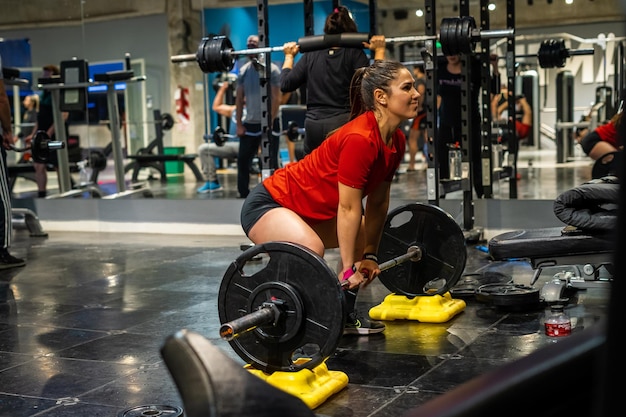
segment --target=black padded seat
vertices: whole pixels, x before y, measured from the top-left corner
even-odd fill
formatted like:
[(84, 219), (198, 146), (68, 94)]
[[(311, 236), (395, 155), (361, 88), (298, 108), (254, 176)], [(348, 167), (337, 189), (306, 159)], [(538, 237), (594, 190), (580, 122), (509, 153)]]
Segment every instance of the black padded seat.
[(564, 265), (594, 265), (594, 282), (598, 277), (597, 272), (599, 266), (605, 266), (611, 273), (616, 242), (614, 236), (606, 234), (591, 234), (567, 227), (553, 227), (547, 228), (511, 231), (503, 233), (492, 238), (488, 244), (489, 253), (492, 259), (498, 261), (508, 261), (514, 259), (528, 259), (535, 271), (530, 285), (536, 282), (544, 267)]
[(527, 258), (532, 259), (550, 257), (557, 257), (575, 255), (583, 255), (603, 253), (607, 254), (612, 253), (615, 247), (615, 241), (609, 235), (595, 235), (579, 232), (565, 232), (563, 227), (521, 230), (506, 232), (492, 238), (489, 242), (489, 253), (494, 260), (504, 260), (516, 258)]

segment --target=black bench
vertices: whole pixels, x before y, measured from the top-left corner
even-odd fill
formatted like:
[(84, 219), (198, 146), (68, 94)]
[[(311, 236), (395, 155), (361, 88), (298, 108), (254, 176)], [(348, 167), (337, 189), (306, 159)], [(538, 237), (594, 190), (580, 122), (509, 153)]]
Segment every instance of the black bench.
[[(564, 265), (593, 265), (595, 273), (600, 266), (605, 266), (611, 272), (615, 247), (615, 241), (613, 235), (603, 234), (591, 234), (567, 227), (555, 227), (549, 228), (521, 230), (506, 232), (491, 238), (488, 244), (489, 253), (492, 259), (504, 261), (515, 259), (528, 259), (535, 271), (532, 283), (536, 282), (544, 267)], [(598, 277), (596, 273), (594, 279)]]
[(165, 162), (182, 162), (190, 168), (198, 182), (204, 181), (203, 176), (194, 161), (198, 155), (196, 154), (165, 154), (163, 143), (163, 130), (169, 130), (173, 124), (173, 118), (169, 115), (165, 114), (161, 114), (160, 110), (153, 110), (156, 136), (147, 147), (138, 150), (136, 155), (128, 155), (127, 158), (133, 160), (124, 167), (124, 173), (132, 171), (132, 181), (137, 183), (139, 171), (144, 168), (150, 168), (159, 172), (161, 181), (165, 182), (167, 178), (165, 167)]
[(165, 162), (169, 161), (176, 162), (183, 162), (191, 169), (197, 180), (199, 182), (203, 181), (203, 176), (199, 169), (195, 163), (195, 159), (197, 158), (197, 154), (184, 154), (180, 155), (168, 154), (139, 154), (135, 155), (129, 155), (128, 158), (134, 160), (125, 166), (125, 172), (132, 171), (132, 181), (137, 183), (139, 171), (144, 168), (151, 168), (156, 170), (159, 172), (161, 181), (166, 181), (166, 177)]

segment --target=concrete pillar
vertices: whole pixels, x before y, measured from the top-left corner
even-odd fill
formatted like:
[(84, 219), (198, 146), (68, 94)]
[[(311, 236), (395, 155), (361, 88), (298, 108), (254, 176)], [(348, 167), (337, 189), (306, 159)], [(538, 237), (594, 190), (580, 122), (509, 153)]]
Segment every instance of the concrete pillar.
[[(171, 144), (165, 144), (165, 146), (185, 147), (185, 153), (196, 153), (198, 146), (204, 142), (203, 137), (205, 130), (205, 111), (203, 82), (206, 76), (199, 68), (196, 61), (179, 64), (170, 63), (170, 91), (172, 114), (175, 118), (176, 122), (171, 132)], [(202, 9), (192, 9), (192, 2), (177, 0), (166, 0), (166, 11), (168, 20), (169, 56), (184, 54), (195, 54), (199, 43), (204, 31), (202, 27)], [(189, 122), (184, 122), (176, 112), (176, 99), (178, 87), (188, 88), (189, 114)], [(195, 181), (195, 178), (189, 169), (185, 168), (185, 181)], [(199, 159), (195, 161), (199, 166)], [(206, 117), (210, 117), (207, 112)]]

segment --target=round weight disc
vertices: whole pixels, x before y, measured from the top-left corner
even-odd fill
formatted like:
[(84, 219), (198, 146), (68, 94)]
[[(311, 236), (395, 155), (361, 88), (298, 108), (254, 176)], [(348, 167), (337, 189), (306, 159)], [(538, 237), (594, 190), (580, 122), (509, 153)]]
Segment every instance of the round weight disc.
[(538, 304), (540, 300), (539, 294), (539, 290), (535, 288), (519, 284), (508, 283), (508, 284), (495, 283), (493, 284), (486, 284), (479, 287), (476, 291), (476, 299), (479, 301), (493, 304), (494, 306), (507, 307), (513, 307), (527, 305)]
[[(281, 302), (280, 309), (284, 312), (278, 322), (259, 326), (253, 330), (243, 333), (228, 343), (242, 359), (255, 368), (268, 373), (279, 371), (297, 371), (304, 368), (313, 369), (335, 352), (343, 332), (346, 312), (344, 295), (336, 275), (322, 258), (306, 248), (292, 243), (280, 242), (271, 242), (251, 247), (243, 252), (228, 268), (221, 282), (218, 298), (219, 321), (224, 324), (256, 311), (264, 302)], [(306, 360), (296, 360), (297, 353), (306, 351)]]
[(179, 417), (183, 416), (183, 409), (179, 407), (159, 404), (160, 405), (144, 405), (131, 408), (118, 413), (118, 417), (144, 417), (148, 416), (155, 417)]
[(460, 227), (449, 214), (437, 206), (420, 203), (413, 203), (397, 208), (389, 212), (379, 247), (378, 257), (381, 264), (407, 252), (409, 246), (418, 246), (423, 251), (420, 261), (406, 261), (382, 272), (379, 277), (382, 283), (392, 292), (410, 297), (425, 295), (444, 294), (457, 283), (465, 268), (467, 254), (464, 235)]

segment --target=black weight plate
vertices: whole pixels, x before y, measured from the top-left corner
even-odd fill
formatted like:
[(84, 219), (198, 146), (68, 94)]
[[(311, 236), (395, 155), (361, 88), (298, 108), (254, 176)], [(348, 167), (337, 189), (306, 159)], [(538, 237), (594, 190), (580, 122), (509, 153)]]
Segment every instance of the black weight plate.
[(390, 211), (387, 217), (378, 253), (379, 262), (382, 263), (407, 253), (409, 246), (418, 246), (422, 251), (421, 260), (414, 262), (409, 260), (382, 272), (379, 276), (380, 280), (391, 292), (411, 297), (423, 295), (442, 295), (454, 286), (464, 271), (467, 255), (463, 231), (453, 218), (446, 212), (437, 206), (421, 203), (412, 203)]
[(476, 299), (479, 301), (493, 304), (494, 306), (507, 307), (513, 307), (527, 305), (538, 304), (540, 300), (538, 289), (525, 285), (512, 283), (502, 284), (496, 283), (494, 284), (486, 284), (479, 287), (476, 292)]
[(133, 407), (118, 413), (117, 417), (144, 417), (148, 416), (155, 417), (183, 417), (183, 409), (179, 407), (175, 406), (163, 405), (143, 405), (141, 406)]
[[(222, 324), (230, 322), (254, 311), (264, 302), (270, 302), (275, 298), (285, 301), (286, 317), (276, 328), (272, 324), (262, 325), (231, 340), (229, 344), (242, 359), (253, 367), (268, 373), (279, 371), (296, 371), (306, 368), (311, 369), (320, 364), (335, 352), (343, 332), (346, 312), (344, 295), (336, 275), (322, 258), (306, 248), (296, 244), (283, 242), (269, 242), (248, 248), (228, 267), (220, 286), (218, 300), (219, 319)], [(306, 350), (309, 361), (293, 363), (296, 350), (300, 352)]]
[(455, 55), (459, 53), (458, 49), (458, 45), (456, 40), (456, 36), (457, 26), (459, 22), (459, 18), (443, 18), (440, 25), (440, 41), (443, 54), (448, 56)]

